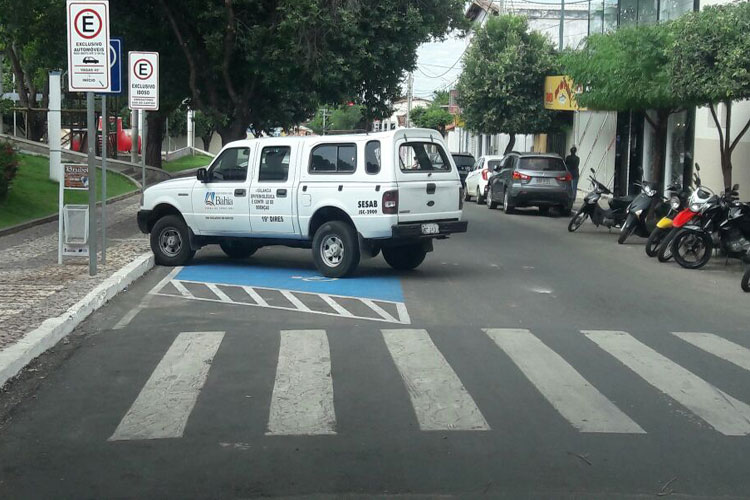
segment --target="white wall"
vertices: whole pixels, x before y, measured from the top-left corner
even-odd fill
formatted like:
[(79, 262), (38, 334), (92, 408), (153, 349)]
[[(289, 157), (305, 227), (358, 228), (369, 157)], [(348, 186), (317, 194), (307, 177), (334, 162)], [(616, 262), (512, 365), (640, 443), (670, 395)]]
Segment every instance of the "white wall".
[[(701, 165), (701, 177), (704, 184), (719, 192), (723, 189), (724, 185), (720, 162), (720, 149), (717, 128), (711, 116), (709, 108), (697, 108), (696, 113), (694, 156), (695, 162)], [(733, 168), (733, 183), (740, 183), (740, 195), (743, 200), (750, 200), (750, 132), (747, 132), (736, 148), (732, 156)], [(750, 101), (740, 101), (734, 103), (732, 110), (732, 124), (731, 133), (732, 141), (750, 118)], [(722, 131), (726, 133), (725, 123), (726, 117), (726, 111), (721, 104), (716, 111), (723, 126)]]
[(573, 132), (569, 135), (566, 151), (575, 144), (578, 150), (577, 154), (580, 159), (579, 169), (581, 177), (579, 184), (579, 195), (589, 189), (588, 177), (592, 167), (596, 172), (596, 178), (611, 189), (613, 187), (615, 171), (615, 147), (617, 112), (603, 112), (583, 111), (575, 113)]

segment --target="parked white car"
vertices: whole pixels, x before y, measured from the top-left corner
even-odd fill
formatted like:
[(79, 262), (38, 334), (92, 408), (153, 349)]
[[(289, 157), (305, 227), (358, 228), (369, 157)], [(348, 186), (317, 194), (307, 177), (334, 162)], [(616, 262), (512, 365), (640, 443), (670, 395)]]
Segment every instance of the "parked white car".
[(465, 200), (468, 201), (473, 197), (477, 203), (484, 203), (489, 178), (493, 175), (493, 170), (494, 166), (499, 164), (503, 157), (500, 155), (487, 155), (479, 158), (474, 166), (473, 170), (467, 175), (465, 183)]
[(446, 239), (450, 233), (466, 232), (468, 222), (461, 221), (463, 194), (458, 172), (440, 134), (431, 129), (401, 129), (382, 133), (327, 136), (265, 138), (233, 142), (225, 146), (207, 169), (199, 169), (197, 178), (172, 179), (153, 186), (145, 191), (138, 217), (139, 229), (149, 235), (156, 262), (163, 265), (182, 265), (189, 261), (197, 250), (206, 244), (217, 244), (232, 258), (247, 258), (262, 246), (279, 245), (312, 249), (312, 257), (320, 273), (329, 277), (342, 277), (354, 271), (362, 257), (374, 257), (382, 250), (385, 259), (394, 269), (416, 269), (433, 247), (433, 239)]

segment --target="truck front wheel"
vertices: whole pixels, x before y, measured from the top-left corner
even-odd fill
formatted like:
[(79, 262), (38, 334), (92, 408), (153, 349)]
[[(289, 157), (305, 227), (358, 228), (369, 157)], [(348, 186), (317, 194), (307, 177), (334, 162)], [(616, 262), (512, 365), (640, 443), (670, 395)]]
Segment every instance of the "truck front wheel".
[(155, 257), (155, 262), (160, 265), (167, 266), (180, 266), (185, 264), (194, 256), (195, 252), (190, 248), (189, 232), (186, 224), (182, 218), (176, 215), (168, 215), (159, 219), (154, 225), (150, 234), (150, 245)]
[(383, 248), (383, 255), (387, 263), (393, 268), (399, 270), (412, 270), (419, 266), (425, 259), (427, 251), (422, 244), (415, 244), (406, 246)]
[(320, 226), (315, 233), (312, 245), (312, 254), (316, 267), (321, 274), (327, 277), (338, 278), (351, 274), (358, 266), (360, 259), (360, 253), (357, 235), (352, 225), (339, 221), (330, 221)]

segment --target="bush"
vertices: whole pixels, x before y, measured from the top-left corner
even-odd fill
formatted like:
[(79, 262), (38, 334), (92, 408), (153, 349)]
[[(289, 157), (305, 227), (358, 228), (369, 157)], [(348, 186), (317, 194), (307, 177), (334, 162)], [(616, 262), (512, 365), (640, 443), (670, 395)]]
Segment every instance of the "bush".
[(9, 142), (0, 142), (0, 201), (5, 200), (10, 189), (12, 182), (16, 175), (18, 170), (18, 157), (12, 146)]

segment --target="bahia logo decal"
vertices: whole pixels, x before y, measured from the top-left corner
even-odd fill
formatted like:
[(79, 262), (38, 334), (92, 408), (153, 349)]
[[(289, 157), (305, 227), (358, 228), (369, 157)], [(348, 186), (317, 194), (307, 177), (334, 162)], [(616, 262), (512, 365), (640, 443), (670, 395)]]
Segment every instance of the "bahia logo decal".
[(233, 198), (226, 195), (216, 194), (216, 192), (207, 192), (205, 198), (205, 206), (208, 207), (218, 207), (216, 208), (233, 206)]

